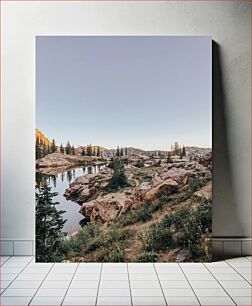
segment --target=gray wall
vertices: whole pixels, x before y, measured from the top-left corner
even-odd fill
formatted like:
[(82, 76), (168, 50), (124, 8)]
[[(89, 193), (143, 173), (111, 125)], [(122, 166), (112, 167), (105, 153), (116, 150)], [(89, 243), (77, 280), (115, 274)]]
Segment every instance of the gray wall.
[[(239, 2), (212, 2), (145, 2), (128, 3), (118, 2), (114, 3), (68, 2), (3, 2), (2, 5), (2, 108), (2, 201), (1, 232), (3, 240), (21, 240), (34, 241), (34, 148), (35, 106), (35, 35), (209, 35), (215, 42), (213, 51), (214, 57), (213, 103), (214, 111), (214, 194), (213, 235), (217, 237), (250, 237), (250, 88), (250, 4)], [(20, 251), (21, 244), (13, 247)], [(3, 244), (7, 249), (10, 245)]]

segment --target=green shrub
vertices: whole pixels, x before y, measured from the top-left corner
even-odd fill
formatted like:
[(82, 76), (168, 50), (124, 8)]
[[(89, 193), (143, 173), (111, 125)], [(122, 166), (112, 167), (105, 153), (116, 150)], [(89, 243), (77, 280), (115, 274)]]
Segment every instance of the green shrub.
[(151, 202), (147, 202), (147, 200), (142, 206), (136, 209), (132, 210), (129, 211), (123, 214), (116, 220), (115, 225), (117, 226), (124, 227), (124, 226), (133, 224), (140, 221), (145, 222), (151, 220), (152, 216), (152, 212), (154, 212), (155, 208), (155, 207)]
[(136, 163), (135, 166), (139, 168), (143, 168), (144, 167), (144, 163), (143, 159), (139, 159)]
[(167, 215), (165, 215), (161, 221), (162, 222), (160, 222), (163, 227), (169, 227), (173, 224), (173, 220), (171, 216)]
[(80, 230), (76, 236), (77, 239), (81, 241), (86, 241), (90, 238), (95, 237), (101, 233), (101, 231), (99, 227), (100, 226), (96, 224), (92, 224), (90, 223), (86, 225)]
[(184, 228), (185, 222), (190, 214), (191, 213), (189, 207), (184, 206), (179, 209), (170, 216), (172, 218), (172, 222), (174, 226), (177, 230), (182, 229)]
[(127, 228), (111, 228), (105, 235), (105, 237), (104, 237), (107, 244), (114, 242), (126, 241), (127, 240), (132, 236), (133, 232), (131, 229)]
[[(205, 234), (211, 233), (212, 227), (212, 199), (203, 199), (198, 203), (196, 203), (194, 208), (188, 206), (184, 206), (178, 209), (174, 210), (171, 214), (164, 216), (162, 220), (151, 227), (139, 236), (145, 251), (156, 251), (168, 248), (174, 244), (178, 247), (182, 247), (186, 248), (190, 251), (192, 258), (197, 259), (208, 260), (210, 257), (209, 246), (204, 241)], [(172, 225), (173, 233), (169, 232)]]
[(113, 243), (109, 245), (100, 249), (96, 252), (96, 261), (103, 262), (122, 262), (124, 261), (123, 254), (123, 244), (119, 243)]
[(188, 247), (189, 250), (192, 257), (195, 258), (199, 258), (204, 256), (205, 254), (204, 249), (199, 245), (195, 243), (190, 243)]
[(195, 213), (195, 217), (198, 223), (200, 228), (203, 233), (210, 232), (212, 231), (212, 200), (210, 199), (202, 199), (199, 203), (197, 207), (197, 209)]
[(59, 247), (60, 251), (64, 254), (69, 254), (73, 255), (77, 253), (81, 250), (81, 245), (77, 239), (75, 238), (71, 238), (67, 240), (62, 240)]
[(116, 220), (114, 224), (119, 227), (123, 227), (127, 225), (133, 224), (133, 223), (137, 222), (136, 219), (136, 217), (134, 212), (133, 210), (128, 212), (124, 214), (123, 214)]
[(86, 252), (92, 252), (98, 249), (102, 246), (103, 246), (104, 242), (102, 238), (103, 238), (102, 236), (98, 236), (98, 237), (93, 238), (88, 244), (86, 248), (85, 249)]
[(123, 252), (118, 246), (117, 248), (109, 252), (103, 257), (102, 261), (105, 262), (123, 262), (124, 260), (123, 256)]
[(149, 221), (152, 217), (151, 212), (148, 210), (141, 209), (143, 210), (139, 210), (136, 215), (137, 220), (140, 221), (144, 222)]
[(180, 233), (177, 238), (177, 244), (180, 246), (188, 247), (191, 246), (196, 243), (196, 241), (200, 238), (201, 234), (202, 234), (197, 222), (197, 221), (194, 216), (192, 216), (187, 219), (184, 225), (184, 227)]
[(120, 158), (115, 158), (112, 162), (111, 160), (110, 166), (113, 170), (113, 174), (107, 185), (105, 186), (104, 191), (108, 192), (112, 192), (117, 190), (120, 188), (126, 187), (129, 185), (127, 179), (126, 174), (125, 176), (124, 166)]
[(196, 178), (190, 178), (188, 183), (189, 187), (189, 189), (192, 191), (190, 192), (195, 192), (207, 184), (208, 181), (212, 179), (209, 177), (205, 177), (207, 178), (200, 178), (202, 179)]
[(144, 252), (140, 254), (139, 254), (136, 259), (138, 263), (139, 262), (156, 262), (156, 261), (158, 257), (157, 253), (153, 252)]
[(70, 256), (79, 255), (84, 251), (82, 250), (86, 249), (89, 243), (90, 239), (94, 238), (100, 234), (100, 230), (98, 225), (92, 224), (87, 224), (80, 230), (79, 230), (77, 234), (66, 239), (62, 239), (58, 248), (60, 253), (65, 255), (66, 256)]
[(120, 243), (124, 244), (132, 235), (133, 231), (131, 229), (125, 228), (112, 228), (110, 229), (104, 233), (99, 233), (101, 234), (95, 237), (94, 237), (88, 241), (85, 250), (85, 252), (93, 252), (99, 249), (105, 248), (106, 249), (112, 245), (114, 243)]
[[(188, 212), (187, 217), (184, 213), (184, 219), (182, 223), (180, 218), (180, 222), (175, 223), (176, 229), (181, 228), (181, 234), (177, 237), (177, 241), (178, 245), (187, 247), (191, 246), (192, 251), (192, 247), (202, 235), (206, 233), (211, 232), (212, 228), (212, 203), (211, 199), (202, 199), (197, 205), (195, 211)], [(174, 218), (174, 222), (176, 222), (177, 215), (175, 213)]]
[(170, 229), (165, 227), (161, 224), (160, 223), (156, 223), (151, 226), (143, 232), (139, 233), (139, 238), (143, 245), (144, 250), (148, 252), (151, 251), (156, 251), (165, 250), (172, 246), (173, 244), (172, 233), (171, 235)]
[(152, 213), (154, 206), (149, 202), (144, 202), (143, 206), (140, 209), (136, 210), (136, 219), (137, 217), (138, 221), (142, 221), (145, 222), (151, 219), (152, 217), (151, 213)]

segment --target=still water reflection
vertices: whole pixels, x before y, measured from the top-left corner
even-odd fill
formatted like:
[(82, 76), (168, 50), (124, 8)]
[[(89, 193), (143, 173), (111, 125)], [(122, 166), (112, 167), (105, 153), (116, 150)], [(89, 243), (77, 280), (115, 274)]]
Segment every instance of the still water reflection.
[(95, 166), (81, 167), (73, 169), (54, 175), (43, 174), (40, 172), (36, 172), (36, 180), (37, 184), (41, 183), (42, 181), (46, 180), (48, 184), (51, 188), (51, 192), (56, 192), (59, 194), (53, 198), (54, 202), (58, 202), (61, 203), (55, 206), (59, 210), (64, 210), (65, 212), (63, 218), (67, 220), (62, 231), (70, 234), (81, 228), (82, 226), (86, 224), (87, 220), (80, 212), (79, 214), (80, 206), (76, 203), (66, 199), (63, 195), (65, 191), (68, 187), (70, 183), (74, 181), (78, 177), (86, 174), (97, 173), (105, 166)]

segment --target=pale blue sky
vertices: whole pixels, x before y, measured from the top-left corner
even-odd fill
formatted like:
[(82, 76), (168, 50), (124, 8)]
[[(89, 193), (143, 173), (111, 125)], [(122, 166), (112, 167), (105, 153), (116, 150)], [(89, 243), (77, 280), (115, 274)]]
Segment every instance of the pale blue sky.
[(38, 36), (36, 40), (36, 126), (50, 139), (54, 138), (57, 144), (64, 143), (68, 140), (76, 146), (89, 144), (98, 145), (109, 148), (132, 146), (149, 150), (156, 149), (169, 149), (171, 144), (177, 141), (182, 145), (193, 146), (210, 147), (212, 135), (211, 90), (211, 37), (141, 36), (88, 36)]

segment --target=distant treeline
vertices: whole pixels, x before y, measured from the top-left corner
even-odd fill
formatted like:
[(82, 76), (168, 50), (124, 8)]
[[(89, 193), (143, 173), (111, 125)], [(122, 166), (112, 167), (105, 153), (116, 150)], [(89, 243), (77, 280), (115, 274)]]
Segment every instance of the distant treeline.
[(75, 155), (75, 149), (74, 145), (70, 145), (70, 144), (69, 140), (64, 148), (62, 144), (58, 147), (55, 143), (55, 140), (53, 139), (51, 144), (46, 144), (45, 142), (41, 141), (38, 140), (40, 139), (36, 139), (36, 149), (35, 147), (36, 155), (36, 159), (42, 158), (49, 154), (57, 152), (63, 153), (61, 154)]

